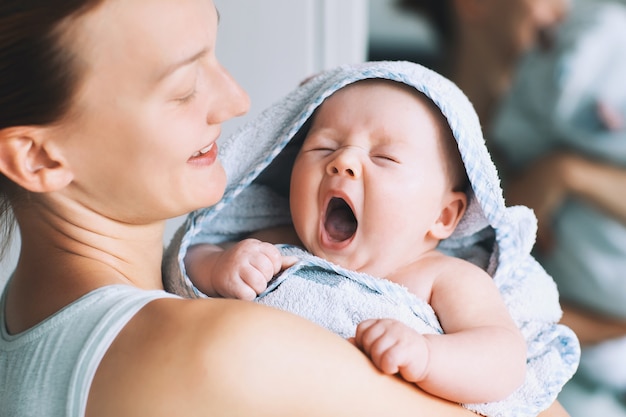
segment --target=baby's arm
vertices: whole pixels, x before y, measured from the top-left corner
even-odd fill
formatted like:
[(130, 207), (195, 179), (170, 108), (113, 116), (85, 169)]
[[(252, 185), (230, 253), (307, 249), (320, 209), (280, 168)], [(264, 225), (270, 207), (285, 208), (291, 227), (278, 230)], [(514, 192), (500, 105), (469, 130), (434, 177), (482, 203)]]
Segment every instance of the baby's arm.
[(526, 346), (524, 338), (510, 316), (504, 302), (491, 278), (481, 269), (460, 259), (437, 256), (424, 264), (416, 265), (421, 269), (415, 273), (423, 278), (425, 273), (437, 274), (432, 284), (430, 302), (438, 317), (444, 330), (445, 335), (422, 335), (402, 323), (392, 320), (366, 320), (358, 326), (355, 343), (369, 355), (376, 366), (384, 372), (389, 374), (400, 373), (404, 379), (413, 382), (426, 391), (449, 400), (465, 403), (489, 402), (503, 399), (520, 386), (524, 379), (526, 366)]
[(213, 297), (236, 298), (246, 300), (252, 300), (267, 287), (267, 282), (282, 269), (292, 262), (282, 256), (277, 248), (272, 244), (254, 239), (245, 239), (239, 242), (223, 247), (209, 244), (201, 244), (193, 246), (189, 249), (185, 258), (185, 265), (189, 276), (194, 285), (202, 292), (207, 295)]
[(267, 288), (267, 282), (280, 271), (294, 264), (297, 260), (292, 257), (283, 257), (273, 243), (293, 243), (295, 232), (291, 226), (282, 226), (256, 232), (249, 237), (238, 242), (227, 242), (221, 245), (205, 244), (195, 245), (189, 248), (184, 260), (187, 273), (193, 284), (206, 295), (213, 297), (236, 298), (246, 300), (252, 300)]

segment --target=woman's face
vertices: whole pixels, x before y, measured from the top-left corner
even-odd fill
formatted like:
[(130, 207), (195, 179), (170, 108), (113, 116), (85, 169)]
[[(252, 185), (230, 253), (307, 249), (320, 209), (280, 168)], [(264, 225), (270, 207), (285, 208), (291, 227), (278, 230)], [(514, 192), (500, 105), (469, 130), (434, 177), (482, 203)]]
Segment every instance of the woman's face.
[(480, 23), (483, 28), (485, 36), (503, 59), (512, 62), (516, 61), (521, 55), (538, 42), (542, 41), (546, 32), (550, 32), (563, 18), (568, 11), (569, 0), (484, 0), (483, 4), (485, 12), (484, 17)]
[(80, 204), (114, 219), (132, 223), (144, 223), (176, 216), (200, 207), (215, 204), (222, 196), (226, 180), (224, 171), (218, 159), (215, 142), (220, 134), (221, 123), (248, 110), (249, 98), (217, 60), (215, 54), (218, 14), (211, 0), (108, 0), (97, 9), (80, 18), (73, 29), (67, 34), (79, 65), (84, 71), (84, 79), (70, 116), (59, 125), (59, 140), (74, 177), (72, 184), (64, 191)]

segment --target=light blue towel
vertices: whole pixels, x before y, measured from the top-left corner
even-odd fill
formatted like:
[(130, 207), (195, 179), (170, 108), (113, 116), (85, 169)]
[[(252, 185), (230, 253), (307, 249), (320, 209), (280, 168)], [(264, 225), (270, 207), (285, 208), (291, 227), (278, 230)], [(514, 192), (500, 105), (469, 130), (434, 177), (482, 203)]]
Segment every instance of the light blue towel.
[[(323, 100), (342, 87), (361, 79), (383, 78), (411, 85), (431, 99), (446, 117), (458, 144), (472, 187), (469, 207), (454, 234), (440, 245), (442, 251), (465, 258), (483, 267), (494, 279), (515, 321), (526, 338), (528, 347), (528, 369), (526, 383), (506, 400), (496, 403), (464, 405), (470, 409), (488, 416), (534, 416), (549, 406), (577, 367), (580, 353), (577, 339), (568, 328), (556, 324), (561, 315), (555, 283), (529, 254), (535, 239), (536, 221), (531, 211), (524, 207), (505, 207), (497, 173), (485, 146), (480, 125), (472, 105), (453, 83), (420, 65), (406, 62), (375, 62), (342, 67), (327, 71), (315, 77), (220, 143), (220, 155), (229, 178), (225, 197), (216, 206), (195, 212), (188, 217), (184, 231), (175, 238), (171, 249), (177, 256), (177, 263), (168, 266), (170, 282), (180, 280), (169, 287), (175, 288), (186, 279), (187, 295), (202, 296), (193, 287), (184, 273), (183, 257), (189, 245), (203, 242), (216, 243), (239, 239), (252, 231), (267, 227), (290, 223), (287, 195), (290, 169), (303, 137), (302, 129), (313, 112)], [(282, 275), (280, 283), (259, 301), (304, 315), (345, 336), (353, 334), (356, 321), (375, 316), (392, 304), (404, 309), (420, 331), (441, 332), (432, 308), (397, 284), (345, 270), (313, 256), (301, 253), (301, 261)]]

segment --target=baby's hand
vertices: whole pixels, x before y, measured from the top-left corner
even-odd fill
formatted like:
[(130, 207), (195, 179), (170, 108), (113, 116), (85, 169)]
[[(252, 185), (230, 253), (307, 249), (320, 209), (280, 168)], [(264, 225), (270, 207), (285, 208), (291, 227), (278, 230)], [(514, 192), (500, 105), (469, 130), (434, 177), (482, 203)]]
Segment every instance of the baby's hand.
[(356, 334), (352, 342), (370, 357), (375, 366), (384, 373), (392, 375), (399, 373), (406, 380), (410, 382), (418, 382), (425, 378), (429, 358), (426, 338), (415, 330), (396, 320), (390, 319), (371, 319), (362, 321), (357, 327)]
[(283, 257), (280, 252), (274, 245), (254, 239), (246, 239), (219, 253), (213, 269), (212, 287), (216, 293), (223, 297), (247, 300), (252, 300), (267, 288), (267, 283), (280, 271), (294, 264), (296, 259), (289, 257)]

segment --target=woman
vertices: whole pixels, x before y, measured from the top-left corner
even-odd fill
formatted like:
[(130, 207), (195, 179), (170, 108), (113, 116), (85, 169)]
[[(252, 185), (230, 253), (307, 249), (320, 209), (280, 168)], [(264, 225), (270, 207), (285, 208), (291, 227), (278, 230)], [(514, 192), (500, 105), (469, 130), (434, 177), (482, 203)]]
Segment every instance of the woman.
[[(296, 317), (250, 303), (221, 300), (181, 300), (162, 291), (160, 266), (165, 219), (217, 202), (224, 192), (224, 172), (216, 158), (220, 123), (246, 111), (249, 99), (214, 58), (218, 16), (212, 1), (202, 0), (11, 0), (0, 5), (0, 164), (3, 225), (10, 208), (17, 220), (22, 240), (21, 258), (0, 302), (0, 401), (4, 415), (132, 416), (187, 415), (321, 415), (473, 415), (460, 407), (428, 396), (396, 378), (380, 375), (357, 349), (326, 331)], [(557, 403), (547, 415), (564, 415)]]

